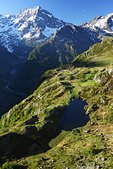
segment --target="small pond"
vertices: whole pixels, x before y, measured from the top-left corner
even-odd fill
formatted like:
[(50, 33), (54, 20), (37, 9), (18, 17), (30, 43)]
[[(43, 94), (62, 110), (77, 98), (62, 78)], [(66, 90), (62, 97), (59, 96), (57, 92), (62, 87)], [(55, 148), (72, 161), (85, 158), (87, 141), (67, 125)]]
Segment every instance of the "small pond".
[(84, 126), (89, 120), (89, 117), (86, 113), (85, 115), (85, 111), (84, 107), (88, 104), (86, 102), (81, 99), (74, 99), (66, 108), (64, 111), (64, 112), (61, 118), (61, 129), (64, 130), (72, 130), (72, 129)]

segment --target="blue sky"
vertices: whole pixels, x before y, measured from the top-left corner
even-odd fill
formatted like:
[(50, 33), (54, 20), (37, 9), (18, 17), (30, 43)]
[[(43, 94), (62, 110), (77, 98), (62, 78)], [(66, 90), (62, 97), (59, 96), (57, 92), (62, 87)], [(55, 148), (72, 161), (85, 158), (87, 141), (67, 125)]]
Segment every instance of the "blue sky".
[(113, 1), (111, 0), (110, 1), (110, 2), (106, 0), (0, 0), (0, 13), (3, 14), (13, 14), (17, 13), (22, 9), (36, 6), (40, 6), (45, 9), (52, 13), (53, 13), (53, 15), (65, 21), (70, 22), (71, 22), (77, 25), (81, 24), (86, 21), (90, 21), (92, 19), (96, 16), (101, 15), (105, 15), (108, 13), (113, 13)]

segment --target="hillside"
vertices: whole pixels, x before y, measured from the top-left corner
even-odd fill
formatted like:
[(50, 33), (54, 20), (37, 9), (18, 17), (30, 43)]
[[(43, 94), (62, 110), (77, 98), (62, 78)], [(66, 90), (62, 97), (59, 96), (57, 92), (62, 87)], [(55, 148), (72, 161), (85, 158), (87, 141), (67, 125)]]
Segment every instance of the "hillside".
[(87, 51), (75, 58), (75, 60), (73, 62), (74, 65), (79, 67), (83, 66), (82, 67), (84, 66), (91, 67), (95, 66), (93, 67), (108, 67), (111, 63), (112, 65), (112, 56), (113, 50), (112, 52), (113, 44), (113, 39), (111, 38), (107, 38), (107, 39), (103, 41), (100, 43), (98, 43), (96, 44)]
[[(35, 90), (40, 83), (41, 79), (41, 77), (45, 71), (59, 67), (65, 65), (69, 63), (79, 54), (87, 50), (91, 46), (96, 43), (100, 41), (97, 37), (95, 32), (88, 30), (90, 29), (85, 29), (79, 26), (75, 26), (71, 24), (67, 24), (67, 25), (58, 30), (50, 39), (45, 42), (42, 43), (34, 48), (29, 55), (28, 60), (24, 62), (20, 70), (17, 74), (16, 77), (13, 82), (12, 87), (18, 91), (27, 93)], [(23, 82), (21, 85), (21, 81)]]
[[(77, 57), (74, 62), (67, 66), (53, 70), (47, 71), (44, 75), (43, 79), (45, 79), (35, 92), (19, 104), (15, 106), (0, 119), (0, 156), (1, 168), (4, 169), (8, 166), (15, 168), (26, 168), (31, 169), (42, 168), (46, 169), (49, 168), (62, 169), (60, 168), (78, 169), (91, 167), (94, 168), (105, 168), (103, 169), (113, 168), (113, 158), (112, 154), (113, 146), (112, 134), (113, 128), (113, 110), (112, 112), (113, 104), (112, 105), (113, 97), (112, 95), (113, 91), (113, 60), (112, 56), (113, 48), (113, 41), (111, 38), (100, 43), (97, 43), (86, 52), (78, 56)], [(84, 107), (90, 119), (87, 124), (78, 128), (74, 128), (73, 130), (62, 130), (60, 124), (62, 115), (66, 107), (68, 107), (74, 98), (79, 98), (86, 101), (88, 105)]]

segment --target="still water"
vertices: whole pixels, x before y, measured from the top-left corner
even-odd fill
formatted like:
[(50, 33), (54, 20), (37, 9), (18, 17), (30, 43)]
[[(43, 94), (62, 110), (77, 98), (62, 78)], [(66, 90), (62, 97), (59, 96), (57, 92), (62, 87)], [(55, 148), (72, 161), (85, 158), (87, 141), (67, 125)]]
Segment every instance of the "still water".
[(88, 105), (87, 104), (86, 102), (81, 99), (74, 99), (66, 108), (64, 111), (64, 112), (61, 118), (61, 129), (64, 130), (71, 130), (78, 127), (84, 126), (89, 120), (89, 116), (85, 114), (85, 111), (84, 106)]

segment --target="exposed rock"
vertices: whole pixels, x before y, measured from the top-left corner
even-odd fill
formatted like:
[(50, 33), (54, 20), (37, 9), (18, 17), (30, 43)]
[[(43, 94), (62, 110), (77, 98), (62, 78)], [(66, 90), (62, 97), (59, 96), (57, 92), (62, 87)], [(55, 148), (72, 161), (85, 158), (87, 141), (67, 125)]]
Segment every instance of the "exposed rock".
[(109, 69), (108, 67), (108, 71), (109, 75), (111, 75), (113, 78), (113, 64)]
[(102, 70), (98, 73), (95, 75), (94, 80), (95, 82), (100, 83), (103, 85), (107, 82), (110, 76), (110, 75), (108, 71), (109, 70), (104, 69)]

